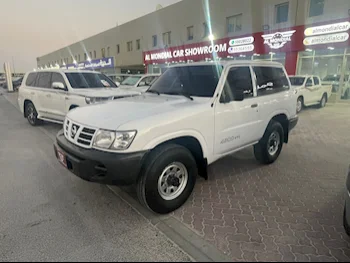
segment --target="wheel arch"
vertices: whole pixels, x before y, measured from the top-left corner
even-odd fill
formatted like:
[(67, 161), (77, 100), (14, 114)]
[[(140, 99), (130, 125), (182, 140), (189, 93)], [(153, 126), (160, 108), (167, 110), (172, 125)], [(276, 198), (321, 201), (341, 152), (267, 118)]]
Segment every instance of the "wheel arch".
[(280, 123), (282, 125), (284, 133), (284, 142), (287, 143), (288, 143), (289, 137), (289, 123), (287, 115), (285, 113), (281, 113), (272, 117), (269, 123), (272, 121), (276, 121)]
[(166, 144), (175, 144), (180, 145), (188, 149), (191, 153), (195, 159), (197, 164), (198, 170), (200, 176), (206, 179), (208, 178), (207, 171), (208, 162), (207, 159), (206, 150), (207, 150), (203, 141), (205, 139), (200, 139), (196, 136), (190, 135), (179, 135), (181, 136), (177, 136), (161, 140), (159, 140), (156, 142), (151, 142), (146, 148), (153, 149)]
[(23, 103), (23, 107), (24, 105), (23, 110), (23, 114), (24, 118), (27, 118), (26, 111), (26, 107), (28, 103), (32, 103), (34, 105), (32, 101), (29, 99), (25, 99)]

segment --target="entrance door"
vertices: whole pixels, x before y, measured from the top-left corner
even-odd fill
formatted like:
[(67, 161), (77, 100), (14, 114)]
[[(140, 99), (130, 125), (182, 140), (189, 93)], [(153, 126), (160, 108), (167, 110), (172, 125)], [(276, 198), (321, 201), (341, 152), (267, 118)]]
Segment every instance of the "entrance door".
[[(220, 102), (216, 104), (215, 113), (215, 140), (214, 151), (216, 155), (220, 155), (231, 152), (239, 148), (254, 142), (258, 140), (258, 130), (259, 122), (257, 98), (255, 97), (256, 92), (253, 87), (253, 85), (250, 67), (247, 66), (243, 67), (236, 66), (229, 69), (223, 92), (222, 91)], [(245, 97), (243, 101), (234, 101), (234, 89), (243, 85), (244, 87)]]

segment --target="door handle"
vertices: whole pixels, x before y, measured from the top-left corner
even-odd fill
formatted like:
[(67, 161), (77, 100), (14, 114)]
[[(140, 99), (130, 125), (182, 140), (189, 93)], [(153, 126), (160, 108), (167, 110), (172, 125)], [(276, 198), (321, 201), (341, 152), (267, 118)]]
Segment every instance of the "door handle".
[(252, 103), (251, 108), (255, 108), (258, 107), (258, 104), (253, 104)]
[(31, 92), (31, 95), (35, 95), (35, 93), (33, 92)]
[(50, 98), (52, 96), (49, 94), (47, 94), (46, 97)]
[(69, 100), (69, 97), (65, 97), (65, 100)]

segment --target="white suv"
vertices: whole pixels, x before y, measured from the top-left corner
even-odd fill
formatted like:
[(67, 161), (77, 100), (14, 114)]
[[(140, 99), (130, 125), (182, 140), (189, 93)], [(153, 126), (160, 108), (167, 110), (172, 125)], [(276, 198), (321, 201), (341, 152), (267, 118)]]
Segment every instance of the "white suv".
[(160, 74), (146, 74), (142, 75), (132, 75), (128, 77), (124, 80), (121, 83), (119, 87), (126, 90), (131, 90), (139, 92), (145, 92), (150, 86), (153, 82), (159, 78)]
[(37, 125), (42, 120), (58, 123), (62, 123), (68, 111), (74, 108), (86, 105), (98, 103), (128, 96), (134, 96), (140, 94), (140, 92), (119, 89), (112, 80), (103, 74), (96, 72), (88, 71), (66, 70), (44, 70), (37, 72), (33, 71), (26, 74), (19, 89), (18, 101), (20, 109), (31, 125)]
[(65, 167), (84, 180), (105, 184), (124, 185), (137, 184), (138, 197), (145, 206), (158, 213), (167, 213), (180, 207), (190, 195), (195, 185), (197, 174), (207, 178), (207, 166), (217, 160), (242, 149), (254, 145), (255, 158), (266, 165), (275, 161), (281, 152), (283, 144), (288, 142), (289, 132), (297, 123), (298, 119), (296, 112), (296, 93), (291, 87), (285, 70), (280, 63), (252, 61), (237, 61), (214, 63), (196, 63), (171, 67), (160, 76), (147, 92), (139, 96), (120, 99), (117, 103), (108, 102), (104, 104), (78, 109), (68, 113), (64, 123), (63, 130), (58, 133), (54, 147), (56, 156)]

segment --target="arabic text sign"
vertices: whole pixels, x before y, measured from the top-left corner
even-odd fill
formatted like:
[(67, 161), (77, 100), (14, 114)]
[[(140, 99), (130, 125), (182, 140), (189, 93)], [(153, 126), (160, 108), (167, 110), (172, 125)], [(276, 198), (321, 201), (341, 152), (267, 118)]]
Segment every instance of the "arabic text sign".
[(68, 69), (93, 69), (110, 68), (114, 68), (114, 59), (113, 57), (109, 57), (107, 58), (103, 58), (99, 59), (91, 60), (91, 62), (87, 61), (78, 63), (79, 64), (69, 64), (65, 67)]
[(307, 36), (310, 36), (327, 34), (343, 32), (348, 31), (350, 28), (350, 22), (342, 22), (340, 23), (332, 24), (314, 27), (307, 28), (304, 33), (306, 37)]

